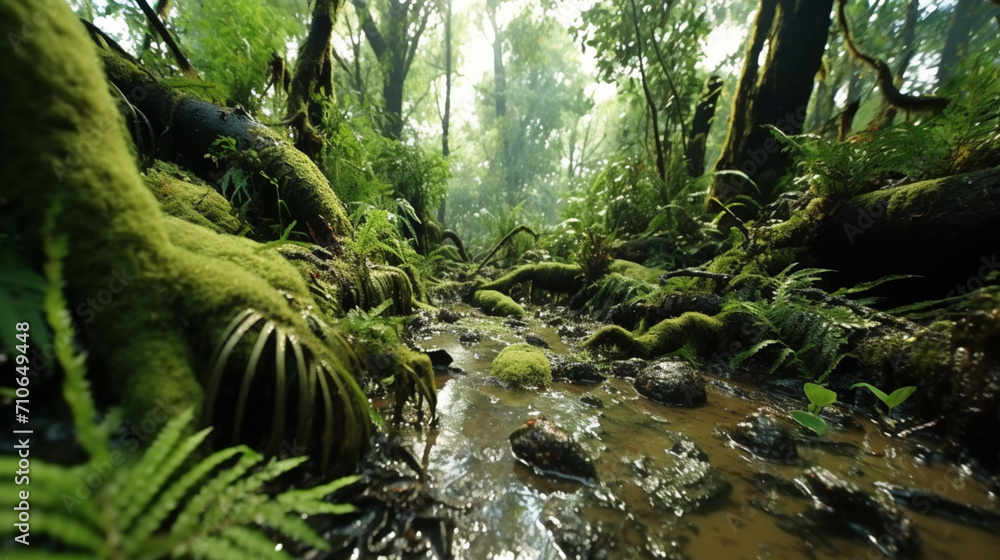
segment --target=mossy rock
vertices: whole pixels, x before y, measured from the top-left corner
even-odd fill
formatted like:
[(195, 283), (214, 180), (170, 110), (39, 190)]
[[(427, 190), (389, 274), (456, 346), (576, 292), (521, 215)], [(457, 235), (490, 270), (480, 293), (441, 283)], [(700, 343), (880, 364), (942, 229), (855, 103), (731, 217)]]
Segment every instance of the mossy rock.
[(499, 353), (492, 363), (490, 374), (509, 384), (520, 387), (548, 387), (552, 382), (552, 371), (548, 356), (540, 349), (525, 343), (518, 343), (507, 347)]
[(481, 309), (486, 313), (493, 316), (514, 317), (522, 317), (527, 314), (521, 306), (508, 296), (498, 291), (481, 289), (476, 291), (473, 296), (473, 304)]
[(188, 222), (208, 228), (218, 233), (237, 234), (244, 226), (237, 217), (229, 201), (214, 189), (196, 178), (190, 181), (179, 179), (164, 171), (155, 168), (149, 170), (145, 177), (145, 183), (160, 203), (164, 213), (180, 218)]

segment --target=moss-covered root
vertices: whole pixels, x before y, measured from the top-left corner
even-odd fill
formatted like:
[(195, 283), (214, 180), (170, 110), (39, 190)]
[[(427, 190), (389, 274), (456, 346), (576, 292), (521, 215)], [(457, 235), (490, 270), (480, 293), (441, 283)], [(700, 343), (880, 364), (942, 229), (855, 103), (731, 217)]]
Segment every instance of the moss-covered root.
[(519, 343), (507, 347), (499, 353), (492, 363), (491, 374), (504, 382), (514, 386), (523, 387), (548, 387), (552, 381), (551, 365), (548, 358), (542, 350), (534, 346), (524, 343)]
[(417, 410), (418, 422), (422, 424), (424, 411), (423, 406), (426, 401), (428, 405), (433, 419), (436, 413), (436, 395), (435, 374), (430, 357), (425, 353), (411, 350), (401, 345), (396, 353), (395, 359), (397, 365), (394, 375), (394, 423), (400, 423), (403, 419), (403, 409), (407, 401), (412, 401)]
[(621, 356), (651, 358), (675, 351), (687, 345), (702, 353), (709, 353), (718, 347), (723, 334), (724, 322), (717, 317), (712, 317), (696, 312), (687, 312), (678, 317), (664, 320), (657, 324), (641, 335), (636, 335), (618, 326), (608, 326), (599, 330), (582, 344), (583, 348), (593, 350), (614, 350)]
[(521, 306), (508, 296), (500, 292), (493, 290), (477, 290), (473, 296), (473, 304), (489, 315), (505, 317), (523, 317), (526, 313)]
[(479, 287), (483, 290), (494, 290), (506, 292), (516, 284), (531, 282), (534, 287), (560, 293), (575, 293), (582, 289), (585, 282), (581, 268), (577, 265), (558, 263), (542, 263), (522, 266), (495, 280)]

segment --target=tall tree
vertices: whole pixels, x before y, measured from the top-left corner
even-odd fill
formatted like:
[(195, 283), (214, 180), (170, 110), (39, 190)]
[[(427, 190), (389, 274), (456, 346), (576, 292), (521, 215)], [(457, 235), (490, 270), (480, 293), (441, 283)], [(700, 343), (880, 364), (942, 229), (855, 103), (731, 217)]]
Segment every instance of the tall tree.
[(385, 119), (381, 133), (388, 138), (400, 139), (403, 126), (402, 113), (405, 81), (414, 60), (420, 39), (427, 27), (434, 5), (431, 0), (384, 0), (379, 9), (380, 22), (376, 25), (366, 0), (352, 0), (368, 43), (383, 69), (383, 82), (382, 95), (384, 103)]
[[(756, 192), (749, 182), (734, 174), (719, 174), (714, 182), (710, 197), (711, 206), (728, 205), (744, 195), (763, 203), (772, 196), (771, 191), (791, 162), (765, 125), (772, 125), (786, 134), (798, 134), (802, 130), (815, 76), (820, 67), (831, 23), (833, 0), (761, 0), (748, 41), (745, 60), (733, 105), (727, 138), (715, 167), (716, 171), (739, 170), (757, 185)], [(734, 208), (740, 218), (751, 216), (753, 212), (746, 206)], [(765, 54), (763, 68), (757, 61)]]

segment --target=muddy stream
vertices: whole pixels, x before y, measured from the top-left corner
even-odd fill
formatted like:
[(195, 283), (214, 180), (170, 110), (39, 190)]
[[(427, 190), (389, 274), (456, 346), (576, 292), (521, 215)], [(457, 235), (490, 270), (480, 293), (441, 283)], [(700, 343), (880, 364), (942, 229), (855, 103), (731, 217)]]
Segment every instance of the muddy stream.
[[(818, 466), (890, 504), (884, 484), (934, 493), (899, 502), (898, 511), (911, 521), (919, 551), (896, 556), (936, 559), (1000, 558), (1000, 525), (996, 525), (997, 497), (988, 485), (965, 470), (934, 458), (934, 443), (888, 436), (870, 419), (851, 414), (815, 444), (790, 422), (783, 424), (797, 436), (799, 460), (789, 465), (764, 461), (732, 443), (726, 431), (763, 408), (781, 419), (803, 404), (762, 395), (754, 387), (707, 377), (707, 406), (686, 409), (660, 405), (638, 395), (630, 380), (612, 377), (592, 386), (555, 382), (548, 391), (507, 389), (489, 375), (490, 363), (500, 350), (532, 333), (545, 340), (550, 358), (572, 354), (579, 339), (533, 318), (522, 323), (484, 317), (463, 306), (461, 319), (451, 324), (432, 322), (415, 331), (414, 342), (425, 349), (444, 349), (454, 359), (450, 373), (438, 375), (438, 425), (430, 429), (403, 428), (403, 442), (424, 464), (431, 493), (456, 513), (451, 548), (456, 558), (485, 559), (626, 558), (828, 559), (892, 557), (877, 541), (900, 530), (880, 517), (867, 537), (805, 520), (813, 500), (802, 494), (804, 470)], [(538, 474), (514, 457), (508, 437), (515, 429), (541, 414), (565, 430), (593, 457), (598, 483), (585, 484)], [(938, 506), (950, 501), (980, 508), (985, 517), (971, 523), (943, 517)], [(675, 444), (692, 441), (707, 457), (707, 463), (682, 460)], [(827, 512), (847, 526), (864, 515), (847, 508)]]

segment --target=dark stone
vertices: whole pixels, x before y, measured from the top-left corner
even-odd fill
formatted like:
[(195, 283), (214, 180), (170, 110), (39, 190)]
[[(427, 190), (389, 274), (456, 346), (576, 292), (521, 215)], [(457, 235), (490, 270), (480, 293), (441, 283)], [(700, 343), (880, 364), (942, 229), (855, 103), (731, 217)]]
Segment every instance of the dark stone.
[(1000, 514), (978, 507), (958, 502), (930, 492), (880, 483), (875, 484), (881, 488), (887, 491), (896, 504), (915, 510), (923, 514), (946, 519), (995, 534), (1000, 533)]
[(582, 362), (572, 362), (559, 365), (553, 368), (553, 378), (575, 384), (597, 384), (602, 382), (605, 378), (598, 370), (596, 366), (590, 363)]
[(473, 331), (466, 331), (460, 333), (458, 337), (460, 342), (466, 344), (476, 343), (480, 341), (481, 337), (480, 333)]
[(632, 359), (614, 361), (610, 363), (610, 372), (613, 377), (620, 378), (636, 378), (642, 370), (647, 367), (648, 362), (639, 358), (630, 358)]
[(446, 369), (454, 360), (452, 356), (444, 349), (430, 349), (423, 352), (428, 355), (434, 368)]
[(724, 503), (724, 498), (732, 491), (732, 486), (721, 472), (706, 461), (697, 457), (698, 453), (693, 448), (689, 448), (684, 455), (678, 455), (674, 464), (669, 466), (662, 466), (646, 456), (633, 462), (631, 466), (636, 475), (636, 481), (649, 498), (651, 504), (659, 511), (673, 514), (703, 511), (714, 505)]
[(525, 423), (510, 435), (511, 446), (515, 456), (541, 473), (565, 477), (583, 481), (596, 480), (596, 472), (592, 462), (582, 447), (577, 442), (573, 441), (568, 433), (541, 416)]
[(707, 454), (696, 444), (692, 441), (686, 439), (682, 439), (678, 441), (671, 447), (670, 452), (680, 457), (683, 457), (689, 459), (694, 459), (707, 462), (709, 458)]
[(735, 444), (756, 456), (769, 461), (786, 464), (792, 464), (797, 462), (799, 458), (795, 441), (787, 429), (782, 426), (770, 416), (758, 413), (748, 416), (747, 421), (741, 422), (730, 432), (730, 438)]
[(864, 492), (852, 483), (841, 479), (832, 473), (820, 467), (812, 467), (806, 471), (805, 475), (795, 480), (809, 495), (813, 501), (809, 509), (799, 515), (825, 533), (838, 533), (855, 536), (874, 547), (882, 554), (890, 558), (903, 559), (919, 558), (921, 546), (911, 520), (905, 517), (899, 509)]
[(533, 346), (545, 349), (551, 349), (550, 345), (540, 336), (534, 333), (530, 333), (524, 336), (525, 342)]
[(453, 310), (445, 308), (441, 308), (438, 312), (437, 319), (442, 322), (451, 324), (456, 322), (462, 318), (462, 314)]
[(707, 404), (707, 398), (704, 381), (694, 368), (685, 362), (677, 360), (669, 360), (657, 363), (646, 368), (639, 374), (634, 383), (636, 390), (644, 396), (658, 403), (674, 406), (695, 406)]
[(591, 394), (587, 394), (580, 397), (580, 401), (583, 403), (596, 408), (604, 408), (604, 402), (599, 398)]
[[(569, 499), (553, 498), (544, 505), (540, 519), (543, 524), (551, 533), (554, 541), (566, 558), (581, 560), (609, 560), (620, 557), (618, 529), (614, 523), (607, 523), (605, 519), (613, 519), (621, 513), (612, 505), (590, 494), (579, 499)], [(596, 519), (589, 520), (582, 514), (585, 510)], [(594, 511), (601, 513), (594, 517)]]

